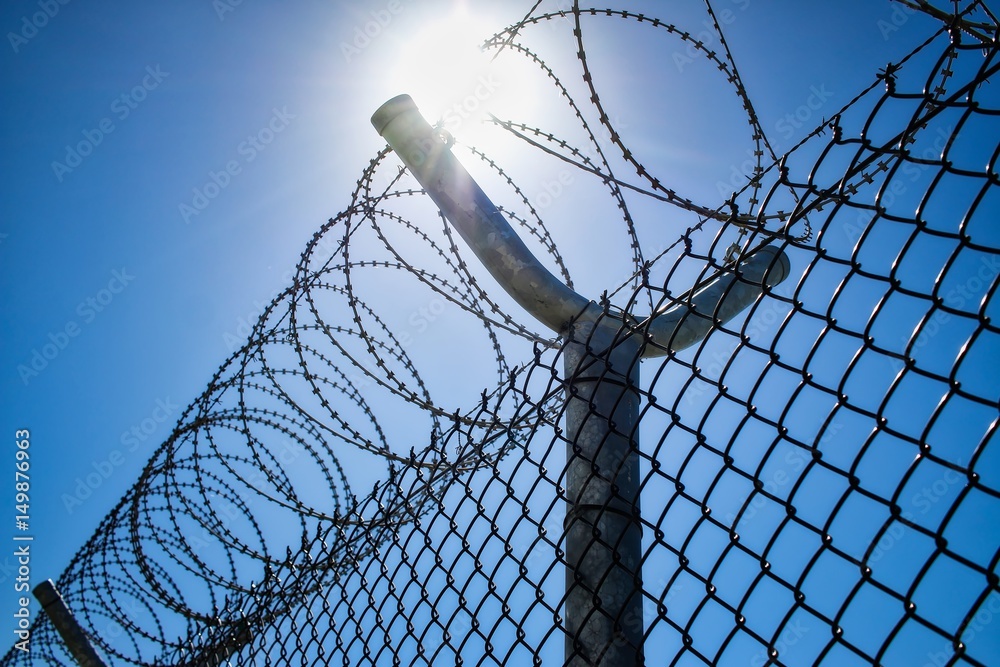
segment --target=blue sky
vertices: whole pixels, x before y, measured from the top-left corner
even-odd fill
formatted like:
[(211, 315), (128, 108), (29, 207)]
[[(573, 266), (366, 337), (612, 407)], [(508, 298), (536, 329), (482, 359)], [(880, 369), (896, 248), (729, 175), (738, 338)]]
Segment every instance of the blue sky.
[[(456, 136), (473, 136), (474, 124), (447, 114), (449, 92), (439, 82), (479, 80), (455, 58), (438, 64), (433, 78), (408, 68), (413, 40), (441, 41), (433, 29), (461, 10), (496, 31), (522, 17), (534, 2), (428, 0), (274, 3), (229, 0), (94, 5), (9, 1), (0, 10), (0, 24), (7, 35), (0, 58), (6, 94), (2, 124), (0, 247), (3, 335), (0, 357), (4, 430), (31, 429), (31, 484), (32, 582), (57, 576), (133, 481), (189, 403), (242, 340), (268, 301), (288, 285), (300, 254), (316, 228), (343, 209), (361, 172), (383, 144), (368, 119), (382, 101), (408, 91), (429, 114), (451, 119)], [(878, 68), (908, 52), (929, 34), (933, 21), (900, 12), (886, 1), (854, 0), (838, 4), (718, 0), (727, 36), (756, 109), (780, 153), (866, 85)], [(681, 193), (716, 206), (721, 203), (719, 183), (747, 156), (747, 127), (719, 129), (724, 119), (741, 118), (727, 89), (707, 83), (676, 47), (658, 50), (600, 33), (588, 46), (606, 86), (609, 111), (649, 162), (689, 160), (693, 166), (676, 175)], [(533, 86), (500, 56), (497, 67), (497, 113), (557, 124)], [(651, 15), (686, 25), (694, 34), (705, 28), (700, 3), (638, 3)], [(569, 69), (575, 56), (564, 32), (535, 29), (528, 41)], [(577, 267), (587, 263), (602, 229), (568, 239), (567, 254)], [(7, 569), (0, 572), (0, 644), (10, 637), (8, 607), (16, 605)], [(416, 307), (399, 318), (431, 332), (420, 344), (432, 345), (442, 332)], [(595, 294), (623, 273), (612, 265), (608, 274), (584, 275), (581, 290)], [(537, 180), (536, 197), (558, 180), (558, 174)], [(573, 213), (574, 198), (566, 198), (552, 210)], [(485, 144), (502, 156), (504, 145)]]

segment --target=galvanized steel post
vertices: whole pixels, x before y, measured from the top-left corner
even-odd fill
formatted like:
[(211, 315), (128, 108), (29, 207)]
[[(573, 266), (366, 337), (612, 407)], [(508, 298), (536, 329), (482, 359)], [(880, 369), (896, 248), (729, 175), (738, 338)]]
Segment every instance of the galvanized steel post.
[(643, 665), (642, 651), (644, 630), (641, 567), (642, 559), (638, 441), (638, 418), (640, 406), (639, 371), (641, 336), (627, 334), (613, 318), (603, 318), (598, 321), (577, 321), (567, 333), (563, 353), (567, 387), (566, 411), (567, 447), (564, 485), (567, 503), (565, 526), (566, 578), (566, 615), (565, 664), (573, 667)]
[(33, 589), (33, 593), (62, 639), (73, 658), (80, 667), (105, 667), (105, 663), (101, 660), (86, 634), (66, 604), (51, 580), (45, 580)]
[(619, 319), (565, 285), (537, 260), (488, 197), (450, 151), (450, 147), (424, 118), (410, 97), (403, 95), (388, 100), (372, 115), (372, 123), (500, 285), (518, 304), (564, 339), (563, 353), (567, 392), (566, 407), (567, 459), (565, 472), (566, 518), (564, 533), (567, 568), (565, 601), (566, 663), (573, 666), (632, 667), (643, 664), (642, 563), (638, 429), (640, 403), (639, 360), (680, 350), (701, 340), (716, 326), (729, 320), (759, 297), (765, 285), (779, 284), (789, 273), (789, 261), (778, 249), (766, 246), (686, 299), (641, 321)]

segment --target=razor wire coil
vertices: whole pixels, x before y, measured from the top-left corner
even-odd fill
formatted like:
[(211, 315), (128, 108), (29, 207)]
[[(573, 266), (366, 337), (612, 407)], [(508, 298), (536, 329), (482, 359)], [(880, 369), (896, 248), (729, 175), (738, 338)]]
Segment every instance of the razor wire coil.
[[(693, 348), (643, 362), (639, 432), (642, 488), (644, 642), (647, 664), (903, 664), (941, 654), (946, 665), (990, 665), (983, 618), (1000, 614), (1000, 534), (990, 520), (1000, 516), (997, 382), (988, 369), (1000, 356), (997, 320), (1000, 193), (1000, 101), (989, 87), (998, 67), (998, 22), (984, 1), (974, 0), (951, 13), (914, 3), (943, 22), (913, 53), (873, 74), (871, 83), (780, 156), (769, 142), (710, 1), (705, 6), (721, 47), (718, 52), (678, 25), (628, 10), (583, 8), (528, 15), (484, 42), (484, 48), (533, 63), (580, 125), (584, 146), (533, 123), (493, 116), (488, 122), (508, 140), (569, 167), (606, 191), (627, 240), (628, 266), (599, 299), (606, 318), (622, 321), (620, 336), (644, 337), (642, 314), (685, 303), (693, 291), (766, 243), (780, 244), (792, 260), (792, 276)], [(293, 283), (266, 308), (244, 346), (227, 359), (132, 486), (69, 565), (57, 585), (101, 654), (121, 665), (309, 664), (563, 664), (565, 639), (565, 404), (572, 389), (563, 374), (561, 343), (510, 311), (418, 187), (385, 149), (363, 171), (346, 209), (317, 231), (302, 254)], [(588, 57), (588, 32), (597, 21), (616, 21), (678, 40), (712, 65), (736, 96), (750, 130), (753, 164), (745, 182), (720, 203), (702, 204), (673, 190), (661, 170), (645, 163), (611, 120)], [(451, 379), (476, 389), (462, 397), (419, 363), (426, 349), (383, 311), (385, 276), (477, 334), (493, 380)], [(571, 267), (552, 228), (510, 168), (479, 147), (453, 146), (494, 179), (502, 212), (572, 287)], [(561, 20), (571, 25), (586, 103), (528, 43), (536, 27)], [(71, 663), (54, 626), (43, 616), (33, 622), (31, 656), (11, 648), (3, 665)], [(653, 203), (677, 219), (661, 248), (649, 249), (638, 210)], [(378, 474), (366, 496), (341, 458), (346, 450)]]

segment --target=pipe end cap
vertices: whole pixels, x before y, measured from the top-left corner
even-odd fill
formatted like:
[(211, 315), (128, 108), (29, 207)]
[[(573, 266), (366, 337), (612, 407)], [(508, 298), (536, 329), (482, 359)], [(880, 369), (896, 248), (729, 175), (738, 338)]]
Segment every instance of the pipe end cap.
[(401, 94), (390, 99), (381, 105), (371, 117), (371, 122), (381, 137), (385, 128), (390, 122), (401, 114), (418, 108), (410, 95), (405, 94)]
[(758, 252), (765, 252), (773, 257), (764, 278), (768, 287), (774, 287), (783, 282), (791, 274), (791, 269), (790, 262), (785, 252), (773, 246), (766, 246)]

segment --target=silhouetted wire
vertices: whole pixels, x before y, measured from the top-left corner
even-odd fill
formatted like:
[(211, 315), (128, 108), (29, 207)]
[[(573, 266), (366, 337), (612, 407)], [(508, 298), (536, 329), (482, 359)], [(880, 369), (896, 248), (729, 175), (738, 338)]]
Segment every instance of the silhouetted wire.
[[(998, 68), (997, 19), (983, 1), (967, 2), (955, 13), (904, 0), (900, 4), (942, 20), (940, 28), (779, 157), (765, 133), (712, 4), (704, 3), (722, 53), (678, 25), (628, 10), (573, 7), (536, 15), (537, 2), (522, 20), (485, 41), (484, 48), (533, 62), (581, 126), (585, 147), (528, 123), (491, 116), (488, 123), (535, 154), (552, 157), (604, 188), (620, 215), (631, 251), (630, 269), (600, 300), (608, 316), (635, 315), (685, 302), (691, 292), (767, 242), (785, 248), (793, 275), (693, 349), (643, 363), (641, 420), (644, 634), (650, 664), (906, 664), (940, 658), (948, 664), (985, 665), (991, 659), (982, 637), (1000, 599), (996, 524), (977, 530), (973, 515), (997, 518), (997, 380), (981, 368), (1000, 352), (996, 314), (1000, 146), (1000, 108), (989, 85)], [(559, 342), (510, 310), (493, 285), (480, 284), (475, 262), (431, 207), (422, 191), (386, 148), (363, 171), (346, 209), (317, 231), (303, 253), (291, 285), (268, 305), (243, 347), (227, 360), (57, 582), (63, 596), (100, 652), (113, 665), (271, 664), (563, 664), (565, 382)], [(741, 104), (754, 146), (752, 170), (722, 205), (689, 200), (641, 160), (607, 113), (586, 47), (593, 24), (614, 21), (676, 41), (713, 64)], [(496, 376), (458, 406), (439, 400), (441, 360), (422, 367), (420, 344), (381, 305), (391, 283), (462, 319), (492, 354)], [(479, 148), (456, 145), (507, 188), (495, 196), (513, 225), (573, 284), (554, 232), (507, 168)], [(523, 43), (537, 25), (570, 21), (585, 87), (582, 105), (547, 61)], [(31, 655), (12, 648), (2, 664), (69, 664), (69, 653), (44, 615), (32, 624)], [(644, 248), (633, 211), (638, 200), (683, 212), (665, 248)], [(370, 493), (358, 498), (349, 480), (362, 468), (382, 472)], [(642, 325), (632, 324), (621, 336), (642, 336)], [(977, 164), (962, 155), (983, 144)]]

